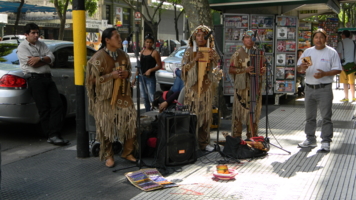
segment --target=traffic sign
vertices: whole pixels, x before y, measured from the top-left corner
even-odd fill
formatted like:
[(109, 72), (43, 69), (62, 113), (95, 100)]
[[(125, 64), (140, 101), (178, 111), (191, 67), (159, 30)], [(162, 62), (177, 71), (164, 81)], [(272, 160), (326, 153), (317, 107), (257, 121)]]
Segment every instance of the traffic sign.
[(135, 12), (134, 16), (135, 14), (135, 21), (141, 21), (141, 13), (139, 12)]

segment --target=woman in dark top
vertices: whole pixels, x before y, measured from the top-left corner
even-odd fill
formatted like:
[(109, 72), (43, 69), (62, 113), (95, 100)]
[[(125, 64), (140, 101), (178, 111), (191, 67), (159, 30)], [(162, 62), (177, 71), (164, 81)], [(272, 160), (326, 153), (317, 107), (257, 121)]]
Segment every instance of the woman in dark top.
[[(144, 46), (145, 48), (141, 51), (141, 55), (140, 59), (142, 76), (139, 76), (140, 78), (139, 82), (140, 92), (140, 96), (144, 99), (144, 103), (146, 111), (150, 111), (151, 107), (151, 103), (153, 100), (153, 96), (156, 90), (156, 84), (155, 71), (156, 71), (162, 68), (161, 58), (159, 52), (154, 49), (154, 38), (150, 35), (148, 34), (145, 38), (144, 42)], [(140, 71), (136, 71), (136, 75), (132, 82), (132, 85), (135, 85), (136, 79), (138, 76), (139, 72)]]

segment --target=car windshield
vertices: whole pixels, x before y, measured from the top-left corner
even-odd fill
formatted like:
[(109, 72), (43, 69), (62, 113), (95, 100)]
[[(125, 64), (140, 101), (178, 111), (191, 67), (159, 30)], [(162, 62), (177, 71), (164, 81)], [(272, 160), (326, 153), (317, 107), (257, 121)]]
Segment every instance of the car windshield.
[(17, 46), (17, 44), (2, 43), (4, 44), (0, 44), (0, 63), (5, 63), (18, 65), (19, 63), (19, 61), (16, 53), (18, 44)]
[(175, 57), (182, 58), (186, 49), (187, 48), (180, 48), (176, 50), (169, 55), (169, 57)]

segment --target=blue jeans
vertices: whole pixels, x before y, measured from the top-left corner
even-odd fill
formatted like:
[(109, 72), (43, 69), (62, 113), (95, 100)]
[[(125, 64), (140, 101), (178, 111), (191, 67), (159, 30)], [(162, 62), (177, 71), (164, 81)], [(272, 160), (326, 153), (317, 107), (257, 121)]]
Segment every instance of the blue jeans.
[[(153, 96), (156, 90), (156, 80), (154, 72), (150, 77), (142, 76), (138, 76), (140, 77), (139, 82), (140, 92), (140, 96), (144, 101), (144, 103), (146, 111), (150, 111), (151, 109), (151, 103), (153, 100)], [(145, 82), (147, 90), (144, 88), (143, 79)], [(147, 93), (148, 91), (148, 95)]]
[(175, 73), (176, 74), (176, 78), (172, 87), (171, 88), (172, 91), (175, 92), (181, 91), (184, 86), (184, 83), (181, 78), (181, 70), (177, 69)]
[(316, 137), (315, 135), (317, 123), (316, 119), (317, 117), (317, 110), (319, 106), (320, 113), (322, 118), (321, 133), (322, 142), (331, 142), (333, 135), (333, 124), (331, 120), (332, 114), (332, 103), (333, 99), (332, 84), (329, 84), (323, 88), (313, 89), (306, 85), (305, 88), (305, 101), (306, 119), (305, 132), (308, 140), (315, 141)]

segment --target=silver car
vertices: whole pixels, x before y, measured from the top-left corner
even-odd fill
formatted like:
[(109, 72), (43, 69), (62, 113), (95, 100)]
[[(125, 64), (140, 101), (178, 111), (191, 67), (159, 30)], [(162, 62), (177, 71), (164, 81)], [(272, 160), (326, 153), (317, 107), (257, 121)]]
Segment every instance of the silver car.
[[(16, 53), (19, 40), (8, 40), (6, 41), (0, 42), (0, 121), (6, 122), (27, 123), (34, 124), (39, 123), (39, 115), (34, 101), (30, 95), (27, 87), (27, 83), (23, 73), (20, 67), (18, 58)], [(75, 115), (76, 88), (74, 82), (74, 63), (73, 42), (53, 40), (41, 40), (46, 44), (53, 53), (55, 57), (51, 72), (52, 72), (53, 79), (56, 84), (64, 106), (64, 116)], [(93, 48), (87, 47), (87, 60), (96, 52)]]
[(180, 47), (170, 54), (167, 58), (162, 61), (162, 69), (158, 70), (156, 73), (156, 82), (160, 84), (161, 90), (169, 90), (172, 85), (173, 85), (175, 78), (175, 77), (174, 73), (176, 68), (182, 69), (181, 68), (181, 63), (184, 53), (187, 48), (187, 46), (184, 46)]

